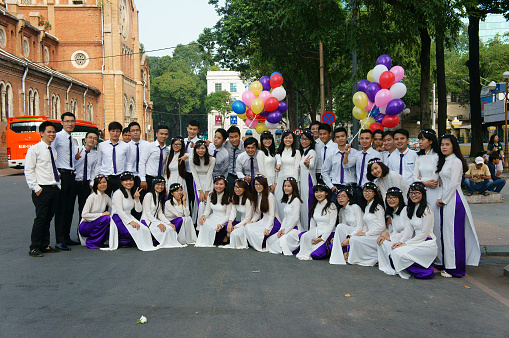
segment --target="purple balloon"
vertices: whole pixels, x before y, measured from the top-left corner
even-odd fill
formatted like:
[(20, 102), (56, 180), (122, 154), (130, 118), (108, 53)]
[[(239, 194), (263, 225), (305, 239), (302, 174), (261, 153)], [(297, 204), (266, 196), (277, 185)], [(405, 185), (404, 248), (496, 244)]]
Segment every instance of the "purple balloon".
[(376, 63), (378, 65), (384, 65), (388, 68), (386, 69), (390, 69), (392, 65), (392, 60), (390, 56), (386, 54), (383, 54), (379, 56)]
[(270, 83), (270, 78), (267, 76), (262, 76), (259, 81), (262, 85), (263, 86), (263, 90), (268, 91), (270, 91), (271, 88)]
[(386, 113), (388, 115), (397, 115), (401, 113), (404, 110), (405, 106), (403, 100), (399, 99), (393, 99), (387, 104)]
[(281, 113), (285, 113), (288, 109), (288, 106), (286, 102), (284, 101), (279, 101), (279, 105), (278, 109)]
[(358, 91), (362, 91), (362, 92), (366, 93), (368, 86), (371, 82), (369, 80), (365, 79), (358, 81), (358, 85), (357, 87)]
[(269, 114), (266, 119), (268, 122), (273, 123), (277, 123), (281, 121), (282, 117), (282, 113), (277, 109), (274, 111), (269, 113)]
[(382, 121), (386, 115), (381, 113), (379, 114), (375, 117), (375, 121), (378, 123), (382, 123)]
[(375, 102), (375, 97), (378, 92), (378, 91), (382, 89), (380, 85), (376, 82), (371, 82), (367, 87), (366, 94), (371, 102)]
[(262, 117), (266, 117), (271, 113), (265, 110), (264, 110), (258, 115), (264, 116)]

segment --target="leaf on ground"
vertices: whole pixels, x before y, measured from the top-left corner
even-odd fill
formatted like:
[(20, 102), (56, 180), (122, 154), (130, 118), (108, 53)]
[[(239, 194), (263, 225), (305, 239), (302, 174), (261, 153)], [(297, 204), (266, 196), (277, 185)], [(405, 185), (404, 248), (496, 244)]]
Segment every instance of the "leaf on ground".
[(252, 271), (252, 273), (259, 273), (261, 271)]
[(347, 298), (352, 296), (349, 294), (345, 294), (345, 298), (346, 296)]
[(427, 303), (427, 301), (423, 301), (423, 303)]
[(464, 284), (464, 288), (470, 289), (470, 287), (465, 285)]

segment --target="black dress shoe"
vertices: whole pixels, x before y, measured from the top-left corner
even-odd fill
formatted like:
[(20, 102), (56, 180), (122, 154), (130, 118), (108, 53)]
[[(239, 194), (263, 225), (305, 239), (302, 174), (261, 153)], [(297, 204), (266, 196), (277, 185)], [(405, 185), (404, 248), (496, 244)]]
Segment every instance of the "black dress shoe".
[(43, 253), (57, 253), (61, 251), (55, 248), (50, 247), (52, 246), (47, 246), (49, 247), (39, 250)]
[(65, 244), (63, 243), (58, 243), (55, 247), (57, 249), (63, 251), (69, 251), (72, 249), (70, 248)]
[(32, 257), (43, 257), (43, 254), (37, 249), (33, 249), (29, 251), (29, 255)]
[(81, 245), (81, 242), (77, 241), (69, 240), (67, 242), (66, 240), (66, 245), (71, 246)]

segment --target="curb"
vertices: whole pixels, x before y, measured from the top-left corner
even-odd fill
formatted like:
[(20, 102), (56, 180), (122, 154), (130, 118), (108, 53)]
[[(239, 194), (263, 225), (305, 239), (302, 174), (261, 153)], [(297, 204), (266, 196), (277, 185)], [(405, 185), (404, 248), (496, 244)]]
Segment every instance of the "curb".
[[(509, 245), (482, 245), (481, 248), (481, 256), (502, 256), (506, 257), (509, 256)], [(509, 266), (507, 266), (506, 269), (507, 271), (509, 268)], [(509, 270), (507, 273), (509, 274)]]
[(504, 269), (504, 273), (503, 271), (504, 276), (509, 277), (509, 265), (507, 265)]
[(24, 174), (24, 170), (22, 169), (0, 169), (0, 177), (5, 177), (9, 176), (20, 175)]

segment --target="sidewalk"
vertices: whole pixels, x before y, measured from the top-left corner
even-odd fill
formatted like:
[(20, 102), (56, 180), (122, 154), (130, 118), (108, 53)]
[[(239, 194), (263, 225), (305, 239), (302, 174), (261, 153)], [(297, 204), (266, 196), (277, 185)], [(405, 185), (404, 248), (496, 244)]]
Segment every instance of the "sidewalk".
[[(507, 216), (509, 209), (509, 184), (501, 191), (504, 198), (504, 203), (488, 204), (471, 204), (470, 206), (481, 248), (482, 255), (509, 256), (509, 222)], [(4, 168), (6, 169), (0, 169), (0, 177), (16, 175), (23, 175), (23, 169)], [(509, 171), (505, 170), (503, 176), (509, 176)]]

